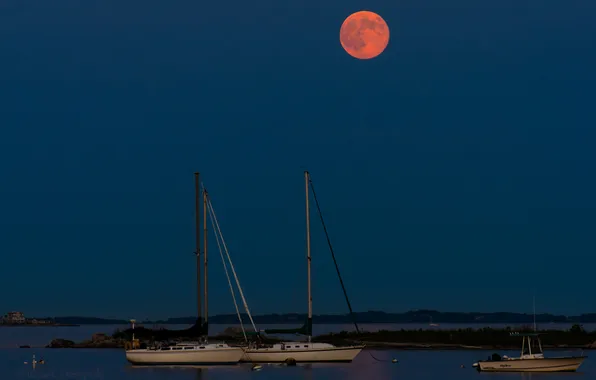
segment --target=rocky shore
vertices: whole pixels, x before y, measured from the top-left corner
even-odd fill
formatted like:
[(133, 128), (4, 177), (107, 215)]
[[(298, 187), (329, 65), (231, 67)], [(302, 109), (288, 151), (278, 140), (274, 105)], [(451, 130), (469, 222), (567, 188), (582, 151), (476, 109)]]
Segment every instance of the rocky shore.
[(64, 339), (55, 339), (50, 342), (45, 348), (109, 348), (113, 349), (124, 348), (125, 344), (125, 340), (112, 337), (102, 333), (97, 333), (92, 336), (90, 340), (86, 340), (78, 343), (70, 340)]
[[(485, 328), (476, 329), (438, 330), (440, 329), (366, 332), (357, 333), (353, 332), (344, 332), (333, 334), (327, 334), (314, 337), (312, 341), (329, 343), (339, 345), (365, 344), (368, 348), (381, 349), (440, 350), (517, 350), (521, 348), (521, 338), (511, 335), (512, 329), (497, 329)], [(575, 325), (569, 330), (540, 330), (544, 350), (569, 349), (596, 349), (596, 332), (586, 332), (580, 325)], [(130, 341), (132, 337), (132, 329), (121, 331), (116, 331), (112, 336), (100, 333), (94, 334), (91, 339), (81, 342), (75, 342), (63, 339), (54, 339), (46, 348), (103, 348), (120, 349), (125, 347), (125, 343)], [(135, 329), (135, 337), (140, 339), (142, 346), (157, 340), (156, 336), (163, 337), (167, 335), (167, 330), (154, 331), (142, 328)], [(209, 337), (213, 341), (225, 341), (230, 344), (244, 344), (244, 339), (237, 329), (229, 328), (219, 336)], [(193, 337), (181, 337), (177, 332), (175, 339), (163, 339), (161, 340), (186, 341), (197, 339)], [(264, 337), (265, 341), (270, 343), (280, 342), (277, 338)]]

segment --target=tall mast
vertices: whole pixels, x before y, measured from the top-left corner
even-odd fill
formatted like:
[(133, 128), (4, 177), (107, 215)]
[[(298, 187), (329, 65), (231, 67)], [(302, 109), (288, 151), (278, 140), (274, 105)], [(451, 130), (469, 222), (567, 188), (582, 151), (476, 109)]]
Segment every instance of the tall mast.
[(536, 313), (535, 300), (535, 296), (533, 296), (533, 319), (534, 331), (535, 333), (537, 329), (536, 324)]
[(196, 260), (197, 282), (197, 322), (202, 331), (202, 314), (201, 273), (200, 250), (200, 205), (199, 198), (200, 190), (199, 173), (195, 171), (194, 175), (195, 181), (195, 221), (196, 249)]
[(207, 192), (205, 188), (203, 188), (203, 237), (204, 273), (204, 322), (207, 330), (208, 326), (208, 263), (207, 246), (208, 248), (207, 235)]
[(307, 262), (307, 281), (308, 303), (308, 318), (307, 322), (308, 330), (308, 340), (310, 343), (312, 334), (311, 328), (312, 324), (312, 305), (311, 282), (311, 258), (310, 235), (310, 223), (309, 200), (309, 175), (308, 171), (304, 171), (305, 179), (305, 206), (306, 216), (306, 240)]

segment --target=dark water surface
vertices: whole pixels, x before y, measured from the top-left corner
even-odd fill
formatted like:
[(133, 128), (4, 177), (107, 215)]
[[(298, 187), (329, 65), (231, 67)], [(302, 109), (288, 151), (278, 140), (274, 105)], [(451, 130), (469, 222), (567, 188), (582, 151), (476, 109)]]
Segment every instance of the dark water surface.
[[(288, 367), (281, 365), (264, 365), (261, 371), (251, 371), (251, 364), (220, 367), (134, 367), (127, 363), (123, 350), (91, 349), (0, 349), (0, 380), (25, 379), (60, 379), (115, 380), (141, 379), (146, 380), (167, 380), (268, 379), (272, 380), (283, 379), (329, 379), (333, 380), (350, 379), (380, 380), (385, 379), (422, 379), (445, 380), (487, 379), (494, 380), (517, 379), (556, 379), (560, 380), (577, 379), (596, 379), (596, 361), (590, 358), (586, 360), (578, 373), (546, 374), (500, 374), (478, 373), (470, 366), (474, 361), (489, 356), (491, 351), (369, 351), (378, 359), (385, 360), (380, 362), (373, 359), (367, 351), (363, 351), (352, 364), (317, 364)], [(34, 352), (38, 359), (43, 358), (46, 363), (32, 368), (30, 362)], [(393, 356), (400, 361), (394, 364), (389, 361)], [(556, 352), (565, 355), (580, 352)], [(503, 352), (510, 355), (515, 352)]]
[[(487, 379), (493, 380), (526, 379), (556, 379), (560, 380), (577, 379), (596, 379), (596, 351), (585, 351), (589, 357), (580, 368), (580, 372), (567, 374), (500, 374), (476, 373), (471, 364), (490, 355), (494, 351), (421, 351), (399, 350), (363, 351), (351, 364), (318, 364), (289, 367), (277, 365), (264, 365), (261, 371), (253, 372), (250, 365), (199, 368), (165, 367), (134, 368), (126, 362), (124, 350), (96, 349), (46, 349), (42, 348), (20, 349), (15, 347), (25, 344), (36, 346), (44, 345), (55, 338), (65, 338), (77, 341), (88, 339), (95, 332), (111, 333), (118, 327), (122, 328), (127, 326), (83, 326), (71, 327), (0, 328), (0, 380), (33, 379), (123, 380), (127, 379), (162, 380), (265, 379), (275, 380), (280, 379), (328, 379), (332, 380), (351, 379), (377, 380), (388, 379), (423, 379), (446, 380)], [(400, 325), (368, 325), (365, 330), (411, 328), (428, 328), (428, 326)], [(333, 325), (315, 325), (318, 333), (333, 331), (349, 330), (351, 326)], [(38, 359), (44, 359), (46, 363), (32, 368), (31, 360), (34, 353)], [(550, 355), (579, 355), (582, 351), (556, 351)], [(228, 327), (215, 325), (214, 334)], [(515, 355), (520, 353), (504, 351), (500, 354)], [(400, 361), (396, 365), (389, 361), (394, 357)], [(455, 329), (471, 326), (455, 325)], [(442, 325), (438, 328), (454, 328)], [(378, 359), (383, 361), (376, 361), (371, 354)], [(175, 326), (180, 329), (186, 326)]]

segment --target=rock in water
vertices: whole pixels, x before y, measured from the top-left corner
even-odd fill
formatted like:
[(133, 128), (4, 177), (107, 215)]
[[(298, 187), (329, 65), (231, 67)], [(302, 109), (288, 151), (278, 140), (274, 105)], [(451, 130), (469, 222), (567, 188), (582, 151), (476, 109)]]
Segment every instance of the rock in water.
[(75, 343), (75, 342), (69, 340), (63, 339), (53, 339), (47, 347), (48, 348), (70, 348), (74, 347)]

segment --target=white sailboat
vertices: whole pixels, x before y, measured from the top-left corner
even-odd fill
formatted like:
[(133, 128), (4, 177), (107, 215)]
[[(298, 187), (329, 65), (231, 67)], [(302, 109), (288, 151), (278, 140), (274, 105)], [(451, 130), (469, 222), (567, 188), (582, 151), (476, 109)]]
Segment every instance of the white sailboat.
[(242, 349), (238, 347), (232, 347), (224, 343), (204, 343), (206, 344), (183, 345), (168, 346), (142, 349), (132, 349), (126, 351), (126, 359), (131, 363), (135, 365), (230, 365), (237, 364), (243, 355)]
[[(300, 330), (308, 335), (308, 342), (284, 342), (267, 346), (253, 344), (248, 347), (244, 348), (245, 353), (241, 360), (243, 362), (266, 363), (277, 363), (324, 362), (351, 362), (360, 352), (365, 347), (361, 345), (355, 346), (339, 347), (326, 343), (317, 343), (311, 342), (312, 334), (312, 307), (311, 284), (311, 260), (310, 227), (309, 188), (310, 178), (309, 173), (305, 170), (306, 214), (306, 237), (307, 261), (308, 319), (306, 323)], [(275, 330), (281, 334), (284, 330)]]
[(205, 314), (204, 323), (202, 319), (201, 305), (200, 246), (200, 203), (199, 196), (200, 190), (199, 173), (195, 173), (195, 189), (196, 237), (197, 275), (198, 319), (197, 324), (203, 336), (199, 342), (185, 343), (158, 346), (142, 349), (138, 347), (138, 340), (133, 339), (132, 347), (126, 350), (126, 360), (135, 365), (210, 365), (237, 364), (244, 354), (243, 348), (230, 346), (225, 343), (211, 343), (207, 342), (208, 326), (207, 320), (208, 310), (207, 261), (207, 193), (204, 188), (202, 192), (203, 197), (204, 249), (204, 284)]

